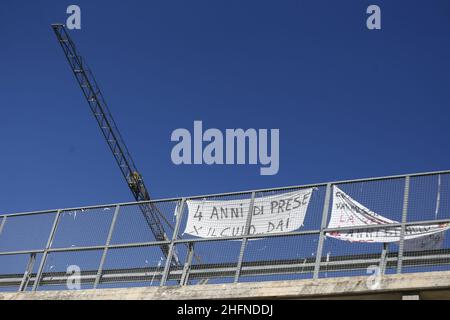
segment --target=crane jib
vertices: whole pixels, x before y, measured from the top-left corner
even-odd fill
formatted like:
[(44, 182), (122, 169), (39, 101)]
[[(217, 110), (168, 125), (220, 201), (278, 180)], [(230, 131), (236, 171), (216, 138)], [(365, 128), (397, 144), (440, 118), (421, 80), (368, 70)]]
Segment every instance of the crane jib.
[[(54, 24), (52, 27), (61, 46), (78, 83), (86, 99), (97, 122), (108, 145), (136, 201), (149, 201), (150, 197), (142, 177), (136, 167), (113, 118), (97, 83), (90, 69), (88, 68), (83, 59), (78, 53), (75, 45), (63, 24)], [(150, 229), (154, 236), (156, 241), (167, 241), (168, 238), (160, 219), (161, 213), (154, 203), (145, 203), (139, 205), (140, 208)], [(160, 246), (163, 253), (167, 259), (169, 252), (169, 244), (165, 244)], [(172, 264), (180, 265), (175, 253)]]

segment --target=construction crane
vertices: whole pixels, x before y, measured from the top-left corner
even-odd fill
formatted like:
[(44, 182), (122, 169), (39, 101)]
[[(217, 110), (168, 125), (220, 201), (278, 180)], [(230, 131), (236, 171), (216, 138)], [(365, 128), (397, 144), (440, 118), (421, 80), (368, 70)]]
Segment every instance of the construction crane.
[[(63, 24), (52, 24), (53, 29), (79, 85), (101, 130), (104, 137), (136, 201), (140, 202), (151, 200), (143, 179), (136, 166), (120, 133), (103, 96), (92, 72), (83, 60), (82, 56), (78, 53), (75, 45)], [(158, 209), (154, 203), (139, 203), (140, 209), (144, 215), (145, 219), (153, 234), (156, 241), (168, 241), (169, 239), (161, 222), (161, 217), (170, 227), (170, 224)], [(165, 257), (167, 258), (169, 254), (169, 245), (165, 244), (160, 246)], [(171, 263), (175, 265), (180, 265), (177, 255), (174, 253)]]

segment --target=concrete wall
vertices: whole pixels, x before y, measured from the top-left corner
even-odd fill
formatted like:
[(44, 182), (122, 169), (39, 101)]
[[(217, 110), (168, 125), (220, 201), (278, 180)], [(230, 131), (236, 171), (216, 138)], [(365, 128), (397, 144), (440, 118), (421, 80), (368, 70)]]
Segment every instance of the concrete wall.
[(299, 280), (211, 285), (201, 285), (178, 287), (153, 287), (87, 290), (73, 291), (44, 291), (21, 293), (0, 293), (0, 300), (32, 300), (86, 299), (92, 300), (101, 299), (130, 299), (139, 300), (148, 299), (152, 300), (163, 299), (244, 299), (248, 298), (271, 299), (419, 299), (450, 299), (450, 271), (444, 272), (434, 272), (394, 275), (386, 275), (381, 278), (380, 286), (376, 289), (369, 289), (367, 283), (369, 277), (347, 277), (311, 280)]

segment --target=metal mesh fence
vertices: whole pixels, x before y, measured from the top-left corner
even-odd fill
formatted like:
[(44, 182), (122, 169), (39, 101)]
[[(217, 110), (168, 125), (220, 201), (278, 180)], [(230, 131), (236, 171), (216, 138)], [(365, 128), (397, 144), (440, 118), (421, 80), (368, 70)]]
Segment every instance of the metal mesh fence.
[(256, 239), (249, 241), (246, 248), (239, 281), (244, 282), (285, 280), (302, 279), (312, 278), (314, 269), (315, 257), (319, 235), (314, 233), (314, 235), (286, 236)]
[(407, 221), (419, 221), (434, 220), (450, 218), (450, 174), (438, 174), (436, 175), (422, 176), (412, 177), (410, 183)]
[(159, 246), (141, 246), (143, 247), (119, 248), (109, 249), (103, 267), (101, 281), (97, 288), (129, 287), (134, 286), (159, 286), (164, 269), (166, 258), (162, 255)]
[[(156, 201), (145, 203), (133, 203), (32, 213), (0, 215), (0, 291), (57, 290), (144, 286), (171, 286), (260, 281), (268, 281), (369, 275), (375, 271), (385, 274), (450, 270), (450, 243), (445, 234), (450, 225), (450, 172), (439, 172), (286, 188)], [(160, 222), (158, 226), (150, 225), (143, 214), (149, 206)], [(153, 233), (155, 227), (163, 227), (165, 238), (156, 239)]]
[(56, 212), (51, 213), (41, 214), (34, 215), (16, 216), (7, 217), (4, 221), (3, 231), (0, 235), (0, 251), (5, 252), (10, 251), (31, 250), (40, 249), (45, 247)]
[[(234, 280), (241, 242), (238, 240), (218, 240), (216, 241), (208, 241), (196, 242), (192, 245), (192, 249), (193, 254), (191, 264), (189, 269), (185, 271), (184, 280), (184, 284), (198, 284), (207, 283), (211, 284), (226, 283), (232, 283)], [(190, 247), (186, 248), (185, 244), (180, 244), (176, 247), (181, 254), (183, 270), (188, 260)], [(171, 268), (171, 274), (175, 276), (175, 269), (179, 275), (179, 268)]]
[(155, 241), (153, 234), (149, 231), (149, 227), (146, 222), (145, 218), (138, 205), (127, 205), (120, 208), (111, 242), (113, 244), (118, 244)]
[(106, 241), (108, 233), (111, 223), (115, 208), (113, 207), (105, 207), (105, 208), (73, 210), (65, 211), (61, 211), (59, 220), (54, 239), (52, 243), (52, 248), (83, 247), (89, 246), (104, 245)]
[(43, 275), (36, 290), (56, 290), (79, 289), (92, 289), (95, 279), (103, 250), (90, 250), (88, 251), (58, 252), (50, 252), (43, 267)]
[[(422, 221), (427, 222), (438, 221), (427, 225), (431, 227), (434, 226), (444, 225), (439, 220), (450, 218), (450, 175), (446, 174), (436, 174), (438, 175), (421, 176), (411, 177), (408, 202), (407, 219), (408, 222)], [(445, 238), (446, 233), (443, 231), (418, 238), (409, 240), (405, 240), (404, 250), (402, 260), (402, 272), (411, 272), (438, 271), (449, 270), (450, 257), (448, 254), (450, 251), (450, 242)]]
[(18, 291), (23, 275), (25, 271), (28, 259), (28, 255), (22, 254), (23, 255), (18, 255), (0, 256), (0, 274), (8, 276), (0, 276), (1, 291)]
[[(450, 218), (450, 175), (446, 174), (435, 174), (437, 175), (417, 176), (411, 178), (409, 191), (407, 217), (408, 222), (424, 221), (427, 224), (412, 225), (408, 228), (414, 228), (425, 226), (432, 228), (438, 226), (445, 226), (445, 224), (439, 221)], [(430, 234), (422, 237), (405, 240), (402, 257), (402, 267), (401, 272), (406, 272), (440, 271), (449, 270), (450, 255), (448, 256), (450, 249), (450, 242), (445, 238), (446, 233), (444, 228), (444, 231)]]

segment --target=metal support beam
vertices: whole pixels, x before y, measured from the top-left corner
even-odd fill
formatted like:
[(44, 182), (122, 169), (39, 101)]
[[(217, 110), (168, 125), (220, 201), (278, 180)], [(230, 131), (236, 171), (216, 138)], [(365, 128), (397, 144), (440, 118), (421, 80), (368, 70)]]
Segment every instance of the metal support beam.
[(114, 230), (116, 223), (117, 218), (120, 210), (120, 206), (118, 204), (116, 207), (110, 227), (109, 231), (105, 245), (101, 259), (93, 288), (96, 289), (101, 279), (104, 262), (105, 262), (108, 251), (108, 247), (110, 244)]
[(4, 226), (7, 220), (7, 217), (6, 216), (4, 217), (3, 218), (0, 225), (0, 237), (4, 228)]
[(234, 283), (237, 283), (239, 280), (242, 268), (243, 259), (246, 246), (247, 246), (248, 240), (247, 236), (249, 235), (253, 213), (255, 196), (255, 192), (252, 192), (251, 197), (250, 205), (248, 210), (248, 214), (246, 222), (246, 224), (242, 241), (239, 255), (238, 260), (235, 277), (234, 279)]
[(169, 246), (169, 250), (162, 278), (160, 284), (160, 286), (164, 286), (166, 282), (169, 275), (170, 269), (175, 248), (175, 246), (174, 241), (177, 239), (184, 209), (185, 199), (186, 198), (182, 198), (178, 203), (176, 209), (176, 224), (173, 232), (172, 239), (172, 240)]
[(18, 291), (21, 292), (25, 291), (28, 286), (33, 270), (36, 259), (36, 253), (31, 253), (30, 256), (27, 266), (25, 271)]
[(62, 210), (58, 210), (56, 213), (50, 234), (44, 251), (41, 260), (39, 268), (37, 272), (36, 278), (33, 285), (32, 291), (36, 291), (39, 285), (39, 283), (41, 279), (44, 267), (45, 266), (48, 254), (48, 251), (52, 245), (57, 228), (59, 222), (61, 211)]
[(189, 272), (191, 268), (192, 262), (194, 255), (194, 243), (189, 243), (188, 248), (188, 255), (185, 264), (184, 264), (182, 276), (180, 281), (180, 285), (183, 286), (188, 284), (189, 280)]
[(321, 230), (319, 236), (318, 246), (317, 248), (316, 255), (316, 259), (314, 269), (313, 278), (317, 280), (319, 276), (320, 266), (322, 255), (323, 247), (325, 236), (325, 231), (327, 224), (328, 214), (331, 196), (332, 189), (332, 185), (330, 183), (326, 185), (326, 190), (324, 203), (322, 215)]
[(398, 257), (397, 272), (398, 274), (402, 272), (403, 255), (404, 249), (404, 241), (406, 228), (407, 216), (409, 197), (410, 181), (410, 177), (406, 175), (405, 180), (404, 195), (403, 199), (402, 220), (402, 221), (399, 246)]
[(380, 259), (380, 265), (379, 263), (380, 273), (382, 275), (386, 274), (385, 273), (387, 261), (388, 243), (383, 243), (383, 247)]

